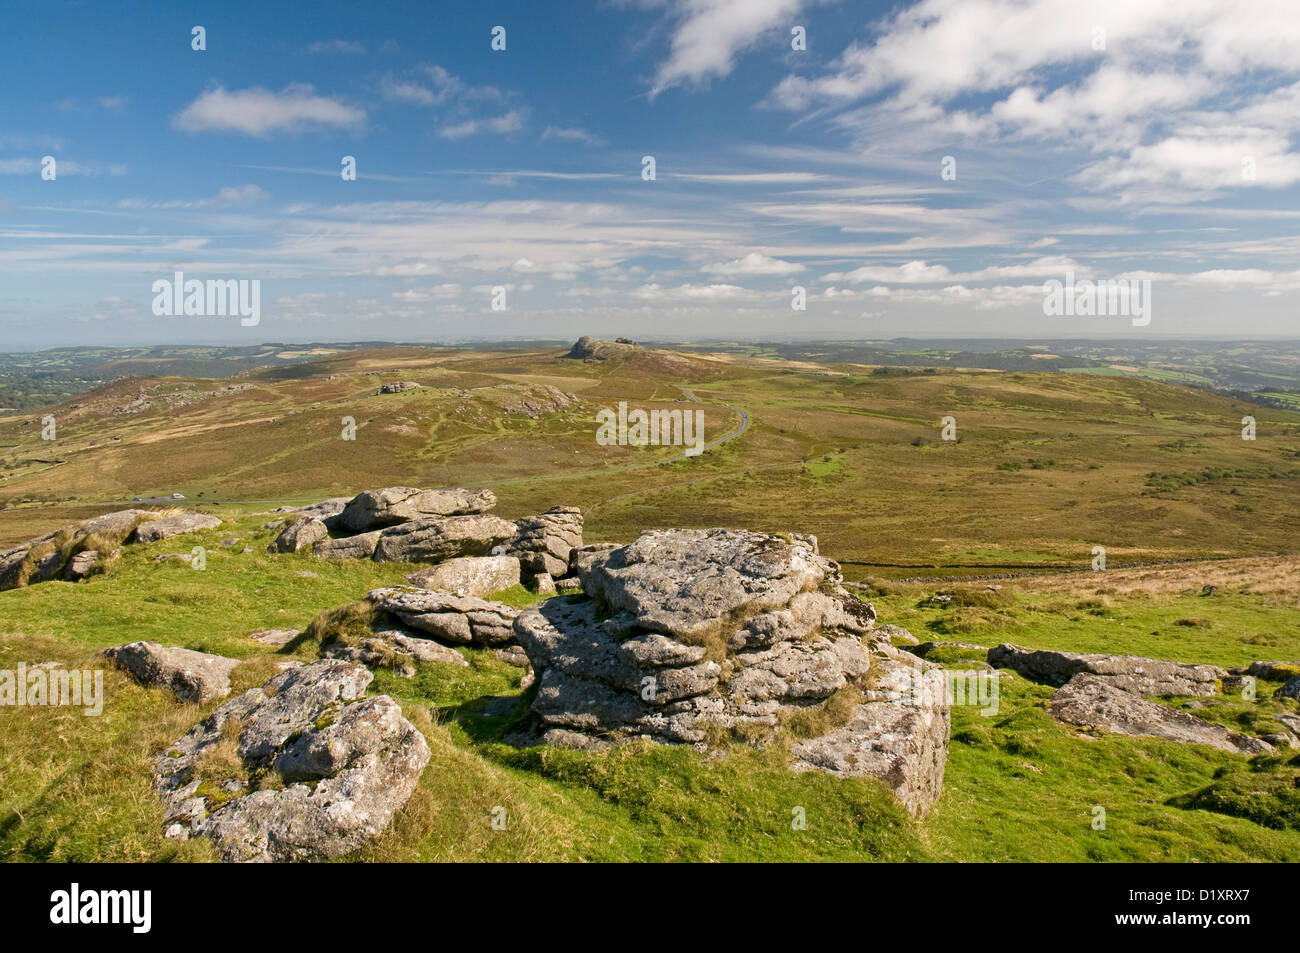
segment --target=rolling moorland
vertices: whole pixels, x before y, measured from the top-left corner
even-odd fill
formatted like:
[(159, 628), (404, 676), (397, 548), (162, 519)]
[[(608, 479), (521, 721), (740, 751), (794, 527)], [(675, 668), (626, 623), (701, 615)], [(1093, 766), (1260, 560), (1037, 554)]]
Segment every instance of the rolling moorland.
[[(315, 355), (219, 377), (148, 376), (114, 380), (47, 406), (0, 415), (0, 545), (19, 541), (132, 502), (178, 494), (225, 525), (184, 539), (209, 551), (204, 572), (154, 557), (176, 550), (168, 541), (129, 547), (109, 573), (78, 584), (55, 582), (0, 593), (0, 668), (45, 658), (81, 667), (105, 647), (143, 639), (246, 659), (233, 675), (236, 691), (261, 683), (282, 659), (315, 657), (308, 639), (275, 651), (245, 637), (268, 626), (305, 629), (319, 613), (401, 580), (409, 566), (266, 553), (268, 510), (388, 485), (491, 487), (508, 519), (564, 504), (583, 508), (586, 540), (632, 541), (643, 528), (728, 526), (814, 534), (886, 621), (929, 639), (1131, 654), (1233, 667), (1259, 659), (1299, 659), (1300, 413), (1089, 363), (1042, 371), (855, 361), (838, 349), (662, 350), (618, 347), (585, 362), (558, 348), (486, 350), (386, 346)], [(373, 689), (394, 696), (434, 751), (416, 794), (363, 859), (1300, 860), (1300, 770), (1286, 754), (1253, 758), (1153, 739), (1091, 734), (1055, 722), (1044, 709), (1052, 687), (1009, 679), (994, 717), (956, 707), (943, 795), (925, 820), (913, 821), (878, 782), (787, 772), (782, 750), (738, 745), (720, 758), (639, 742), (605, 753), (513, 748), (500, 741), (526, 708), (518, 672), (482, 650), (463, 648), (469, 667), (423, 666), (411, 680), (378, 671)], [(108, 670), (104, 716), (8, 709), (0, 781), (0, 855), (10, 859), (212, 859), (206, 841), (165, 841), (148, 771), (156, 752), (197, 720), (194, 707)], [(711, 450), (684, 460), (679, 448), (601, 446), (594, 440), (596, 412), (623, 402), (648, 409), (702, 409)], [(1259, 702), (1222, 697), (1200, 715), (1254, 735), (1278, 731), (1283, 702), (1263, 681)], [(486, 822), (494, 804), (517, 820), (501, 832)], [(790, 829), (791, 806), (807, 808), (808, 830)], [(517, 606), (539, 598), (521, 587), (503, 596)], [(1107, 808), (1107, 830), (1091, 828), (1094, 806)], [(1094, 546), (1105, 546), (1108, 569), (1093, 572)], [(942, 417), (954, 417), (957, 440), (941, 439)], [(1256, 418), (1256, 440), (1241, 439), (1245, 415)], [(968, 577), (1005, 574), (996, 591)], [(52, 415), (57, 439), (42, 441), (43, 417)], [(392, 381), (422, 386), (380, 393)], [(971, 665), (960, 651), (945, 664)]]

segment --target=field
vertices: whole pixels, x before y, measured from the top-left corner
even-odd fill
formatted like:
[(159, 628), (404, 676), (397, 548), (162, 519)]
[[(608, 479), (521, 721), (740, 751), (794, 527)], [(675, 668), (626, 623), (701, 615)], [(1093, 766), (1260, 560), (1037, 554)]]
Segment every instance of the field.
[[(950, 367), (875, 373), (873, 365), (727, 352), (643, 351), (621, 361), (582, 363), (555, 349), (472, 350), (387, 348), (336, 353), (226, 379), (155, 377), (108, 384), (51, 407), (0, 419), (0, 542), (14, 542), (126, 502), (175, 492), (226, 522), (214, 531), (128, 548), (109, 574), (78, 584), (52, 582), (0, 594), (0, 670), (50, 659), (83, 666), (102, 648), (143, 638), (242, 658), (235, 690), (260, 684), (283, 658), (314, 658), (316, 647), (303, 638), (278, 652), (246, 638), (260, 627), (304, 628), (319, 613), (402, 578), (409, 566), (267, 555), (272, 508), (386, 485), (491, 486), (508, 518), (564, 503), (584, 508), (587, 540), (628, 541), (648, 526), (731, 526), (813, 533), (886, 622), (904, 625), (919, 638), (1135, 654), (1228, 666), (1299, 657), (1300, 415), (1170, 383), (1125, 376)], [(603, 754), (507, 747), (500, 739), (525, 707), (518, 672), (482, 650), (462, 649), (470, 668), (423, 665), (412, 680), (379, 671), (372, 689), (394, 696), (434, 752), (416, 795), (364, 860), (1069, 860), (1300, 861), (1300, 762), (1291, 754), (1250, 760), (1197, 746), (1083, 732), (1054, 722), (1044, 709), (1050, 687), (1009, 679), (992, 715), (956, 708), (943, 795), (927, 819), (914, 822), (878, 782), (788, 772), (783, 748), (736, 746), (717, 756), (639, 743)], [(206, 842), (175, 843), (161, 837), (161, 807), (149, 789), (151, 760), (203, 713), (109, 670), (105, 715), (0, 708), (0, 857), (11, 860), (213, 860)], [(621, 401), (643, 408), (703, 409), (709, 441), (744, 432), (699, 457), (673, 461), (680, 448), (598, 446), (594, 414)], [(1256, 735), (1277, 729), (1274, 684), (1262, 682), (1258, 703), (1222, 696), (1202, 715)], [(206, 547), (204, 571), (155, 555)], [(958, 668), (983, 654), (958, 650), (939, 660)], [(418, 381), (421, 389), (376, 394), (387, 381)], [(58, 439), (41, 441), (41, 415), (54, 414)], [(1241, 439), (1244, 415), (1257, 418), (1256, 440)], [(955, 417), (957, 440), (941, 439), (942, 417)], [(1107, 570), (1091, 570), (1095, 546), (1106, 547)], [(940, 587), (960, 596), (945, 606), (929, 600)], [(491, 827), (493, 807), (506, 807), (506, 830)], [(1007, 575), (993, 584), (942, 576)], [(519, 605), (536, 597), (520, 588), (504, 595)], [(794, 809), (805, 809), (807, 830), (791, 827)], [(345, 416), (356, 420), (355, 440), (343, 439)], [(1097, 806), (1106, 810), (1105, 830), (1093, 829)]]

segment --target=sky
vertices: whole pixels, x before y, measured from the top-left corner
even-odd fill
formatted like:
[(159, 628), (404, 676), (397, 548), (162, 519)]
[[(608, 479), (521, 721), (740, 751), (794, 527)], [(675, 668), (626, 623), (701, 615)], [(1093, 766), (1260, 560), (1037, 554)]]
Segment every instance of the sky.
[[(0, 351), (67, 346), (370, 340), (437, 341), (622, 335), (653, 340), (836, 338), (1300, 337), (1300, 7), (1295, 0), (629, 0), (583, 2), (45, 2), (7, 0), (0, 42)], [(154, 284), (179, 272), (187, 279), (260, 281), (258, 324), (228, 315), (156, 315)], [(1151, 281), (1150, 322), (1139, 327), (1127, 317), (1046, 313), (1044, 282), (1078, 279)], [(355, 158), (355, 180), (342, 176), (345, 156)]]

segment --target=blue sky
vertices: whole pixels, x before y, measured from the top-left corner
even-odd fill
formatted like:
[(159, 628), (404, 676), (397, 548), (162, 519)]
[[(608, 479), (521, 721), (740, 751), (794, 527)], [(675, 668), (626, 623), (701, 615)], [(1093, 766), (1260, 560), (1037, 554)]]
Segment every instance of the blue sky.
[[(927, 0), (893, 3), (792, 0), (633, 0), (599, 3), (11, 3), (0, 40), (0, 325), (6, 350), (82, 344), (607, 336), (665, 339), (831, 337), (1296, 336), (1300, 280), (1300, 21), (1293, 0), (1257, 0), (1246, 8), (1227, 0)], [(1148, 278), (1153, 283), (1152, 323), (1139, 331), (1122, 318), (1044, 317), (1043, 282), (1079, 278)], [(151, 284), (180, 270), (190, 279), (260, 279), (263, 317), (256, 328), (227, 317), (155, 317)], [(356, 156), (357, 181), (339, 177), (342, 156)], [(807, 289), (807, 311), (790, 309), (793, 286)], [(507, 310), (491, 310), (491, 288), (505, 287)], [(206, 28), (206, 51), (191, 49), (193, 26)], [(504, 26), (506, 50), (492, 51), (492, 27)], [(807, 50), (792, 50), (793, 27), (805, 29)], [(655, 157), (656, 179), (641, 178), (644, 155)], [(44, 157), (55, 158), (56, 179), (41, 178)], [(955, 160), (955, 178), (941, 176), (945, 155)]]

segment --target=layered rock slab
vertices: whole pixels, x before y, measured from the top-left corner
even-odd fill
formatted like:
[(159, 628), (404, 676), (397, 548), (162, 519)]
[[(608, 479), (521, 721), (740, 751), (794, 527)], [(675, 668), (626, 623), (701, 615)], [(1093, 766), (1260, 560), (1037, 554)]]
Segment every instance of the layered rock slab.
[(506, 555), (476, 557), (472, 556), (452, 558), (427, 569), (411, 574), (407, 578), (412, 584), (426, 589), (443, 591), (458, 596), (482, 597), (508, 589), (521, 583), (521, 567), (518, 558)]
[(1105, 679), (1118, 688), (1142, 696), (1164, 697), (1215, 695), (1218, 690), (1217, 682), (1228, 673), (1213, 665), (1201, 665), (1122, 655), (1090, 654), (1028, 649), (1007, 642), (988, 650), (988, 663), (999, 668), (1010, 668), (1027, 677), (1062, 686), (1077, 674), (1084, 673)]
[(446, 490), (426, 490), (414, 487), (390, 487), (364, 491), (348, 502), (337, 518), (338, 529), (346, 532), (357, 533), (395, 525), (413, 520), (485, 513), (496, 505), (496, 496), (489, 490), (450, 489)]
[(380, 532), (373, 551), (374, 561), (441, 562), (452, 558), (468, 556), (486, 556), (497, 546), (512, 538), (516, 532), (515, 524), (492, 515), (467, 515), (435, 519), (422, 519), (405, 522)]
[(548, 574), (553, 578), (561, 578), (567, 574), (572, 552), (583, 547), (583, 518), (579, 507), (557, 506), (549, 509), (546, 513), (517, 520), (517, 533), (507, 546), (507, 553), (519, 559), (524, 580), (531, 580), (542, 574)]
[(143, 523), (135, 528), (134, 541), (145, 543), (202, 530), (211, 529), (222, 525), (222, 520), (212, 515), (191, 511)]
[[(155, 764), (155, 783), (166, 808), (165, 834), (178, 838), (210, 836), (225, 862), (278, 862), (326, 860), (350, 854), (381, 834), (413, 791), (431, 753), (425, 740), (389, 696), (361, 697), (373, 676), (361, 665), (344, 661), (324, 660), (285, 671), (224, 705), (165, 751)], [(221, 745), (232, 747), (242, 770), (211, 767), (213, 756)]]
[(493, 649), (515, 644), (514, 623), (519, 610), (501, 603), (438, 591), (401, 587), (372, 590), (366, 597), (377, 609), (399, 620), (403, 626), (451, 645), (474, 645)]
[(1233, 731), (1180, 710), (1149, 701), (1119, 687), (1110, 679), (1080, 672), (1050, 698), (1049, 711), (1059, 721), (1086, 728), (1101, 728), (1118, 734), (1154, 737), (1175, 742), (1205, 744), (1224, 751), (1254, 755), (1274, 750), (1268, 742)]

